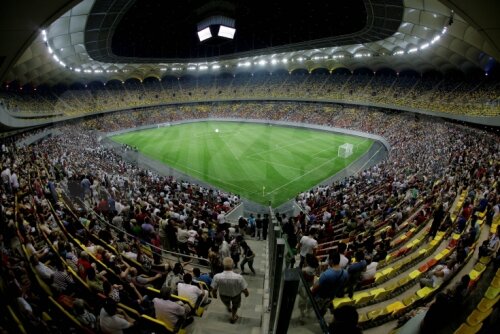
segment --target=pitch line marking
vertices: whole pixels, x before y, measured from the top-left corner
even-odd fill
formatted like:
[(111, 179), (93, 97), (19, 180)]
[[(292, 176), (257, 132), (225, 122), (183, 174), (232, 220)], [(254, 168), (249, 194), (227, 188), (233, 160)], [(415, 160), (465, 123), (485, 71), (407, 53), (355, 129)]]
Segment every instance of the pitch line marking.
[[(208, 176), (208, 178), (210, 178), (220, 182), (223, 184), (229, 185), (240, 189), (243, 191), (248, 192), (249, 190), (240, 186), (237, 185), (220, 179), (206, 174), (200, 171), (193, 168), (189, 167), (182, 163), (178, 163), (178, 161), (176, 164), (194, 172), (200, 175), (201, 176)], [(174, 163), (169, 159), (164, 159), (167, 161), (171, 161), (169, 162), (173, 164), (172, 166), (174, 166)], [(202, 178), (202, 181), (204, 181), (204, 180)], [(207, 182), (209, 181), (205, 181)]]
[(252, 157), (246, 157), (252, 160), (259, 161), (267, 163), (271, 165), (276, 165), (281, 166), (287, 168), (296, 170), (301, 171), (301, 169), (296, 167), (291, 166), (284, 164), (279, 163), (266, 160), (262, 159), (260, 159)]
[(309, 138), (309, 139), (298, 141), (293, 142), (285, 145), (276, 147), (272, 149), (261, 151), (249, 155), (246, 157), (250, 157), (256, 155), (260, 155), (263, 153), (272, 152), (290, 146), (298, 145), (298, 144), (313, 140), (315, 140), (318, 138)]
[(284, 184), (279, 187), (268, 193), (266, 194), (268, 195), (272, 194), (281, 189), (294, 182), (298, 180), (304, 176), (309, 174), (314, 171), (318, 169), (324, 165), (328, 163), (333, 161), (339, 157), (335, 157), (333, 158), (328, 160), (303, 174)]

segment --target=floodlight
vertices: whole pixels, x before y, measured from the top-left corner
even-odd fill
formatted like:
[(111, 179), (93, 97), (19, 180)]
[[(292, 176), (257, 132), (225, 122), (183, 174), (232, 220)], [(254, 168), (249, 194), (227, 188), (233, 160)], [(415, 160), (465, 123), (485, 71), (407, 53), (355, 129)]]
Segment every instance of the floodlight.
[(201, 42), (207, 39), (212, 37), (212, 35), (209, 27), (208, 27), (199, 31), (198, 30), (198, 35), (200, 42)]
[(219, 37), (223, 37), (231, 39), (233, 40), (236, 29), (222, 25), (220, 25), (218, 35)]

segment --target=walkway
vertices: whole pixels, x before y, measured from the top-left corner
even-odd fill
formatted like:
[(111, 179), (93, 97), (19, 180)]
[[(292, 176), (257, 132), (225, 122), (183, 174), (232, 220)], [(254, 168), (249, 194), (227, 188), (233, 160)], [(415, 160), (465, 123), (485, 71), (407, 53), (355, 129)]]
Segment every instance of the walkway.
[[(229, 323), (230, 314), (219, 299), (212, 299), (212, 303), (206, 309), (201, 319), (196, 317), (193, 324), (188, 327), (187, 333), (192, 334), (227, 334), (231, 333), (246, 334), (262, 334), (262, 321), (263, 309), (264, 287), (266, 252), (267, 241), (260, 241), (252, 240), (246, 237), (247, 242), (256, 255), (254, 262), (255, 276), (249, 275), (248, 274), (243, 276), (247, 282), (250, 295), (247, 299), (242, 294), (242, 305), (238, 312), (239, 318), (235, 324)], [(250, 272), (247, 267), (245, 272)], [(237, 272), (240, 272), (238, 268)]]

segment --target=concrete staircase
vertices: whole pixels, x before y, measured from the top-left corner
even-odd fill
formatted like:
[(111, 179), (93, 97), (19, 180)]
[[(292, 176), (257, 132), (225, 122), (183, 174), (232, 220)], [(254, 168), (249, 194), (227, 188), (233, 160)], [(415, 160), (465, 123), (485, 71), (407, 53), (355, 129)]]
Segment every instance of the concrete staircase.
[[(247, 274), (243, 276), (247, 282), (250, 294), (247, 299), (242, 294), (242, 303), (238, 312), (239, 320), (234, 324), (230, 324), (230, 313), (219, 299), (212, 299), (211, 304), (207, 306), (202, 318), (195, 318), (194, 323), (187, 328), (187, 333), (194, 334), (227, 334), (231, 333), (246, 334), (263, 334), (262, 325), (264, 290), (264, 283), (267, 241), (258, 241), (245, 237), (246, 241), (256, 255), (254, 262), (255, 276)], [(245, 272), (250, 272), (246, 265)], [(241, 272), (238, 268), (235, 272)]]

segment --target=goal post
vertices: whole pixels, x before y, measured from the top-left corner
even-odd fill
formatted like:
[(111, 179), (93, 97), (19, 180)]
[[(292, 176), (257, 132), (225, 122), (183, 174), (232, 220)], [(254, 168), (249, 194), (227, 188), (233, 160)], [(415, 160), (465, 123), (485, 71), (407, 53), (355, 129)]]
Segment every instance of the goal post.
[(342, 158), (346, 158), (352, 155), (353, 153), (353, 144), (347, 143), (343, 143), (345, 144), (340, 145), (338, 149), (338, 156)]

